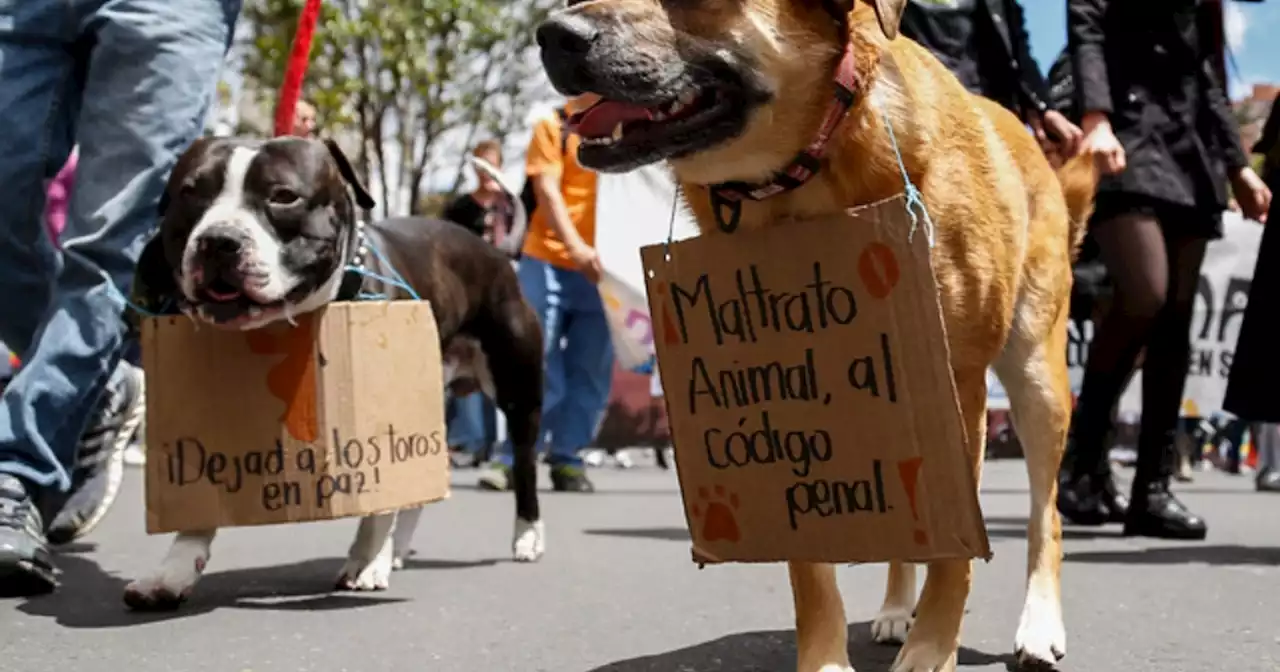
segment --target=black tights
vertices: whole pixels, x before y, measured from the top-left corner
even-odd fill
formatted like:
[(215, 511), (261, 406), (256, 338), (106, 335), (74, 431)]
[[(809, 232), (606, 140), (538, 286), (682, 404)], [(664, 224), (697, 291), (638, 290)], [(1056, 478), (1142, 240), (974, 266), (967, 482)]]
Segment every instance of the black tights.
[(1171, 235), (1153, 215), (1133, 213), (1116, 216), (1096, 227), (1093, 234), (1116, 291), (1113, 304), (1102, 321), (1092, 342), (1074, 428), (1076, 473), (1105, 473), (1107, 458), (1104, 452), (1116, 405), (1134, 371), (1137, 356), (1145, 345), (1142, 386), (1142, 410), (1135, 489), (1169, 475), (1173, 466), (1173, 436), (1178, 421), (1190, 353), (1189, 328), (1207, 240), (1202, 237)]

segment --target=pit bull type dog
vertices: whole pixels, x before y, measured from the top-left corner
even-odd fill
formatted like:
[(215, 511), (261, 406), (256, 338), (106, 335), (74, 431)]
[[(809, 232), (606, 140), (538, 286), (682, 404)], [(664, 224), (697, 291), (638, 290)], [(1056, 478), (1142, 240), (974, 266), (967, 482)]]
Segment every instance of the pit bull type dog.
[[(598, 171), (623, 171), (658, 161), (668, 161), (704, 235), (721, 235), (715, 202), (736, 204), (739, 233), (791, 218), (827, 217), (904, 192), (904, 170), (923, 197), (936, 230), (933, 258), (974, 475), (980, 475), (986, 410), (986, 371), (992, 365), (1009, 393), (1030, 476), (1029, 561), (1025, 601), (1013, 644), (1022, 665), (1052, 668), (1067, 650), (1060, 596), (1061, 527), (1055, 505), (1056, 479), (1072, 406), (1065, 355), (1072, 259), (1083, 235), (1098, 177), (1091, 157), (1079, 157), (1055, 173), (1020, 120), (995, 103), (969, 94), (946, 68), (917, 44), (896, 37), (905, 0), (572, 0), (537, 30), (542, 59), (554, 87), (566, 95), (594, 92), (603, 99), (567, 122), (583, 139), (579, 160)], [(915, 567), (892, 562), (885, 599), (872, 627), (875, 640), (902, 643), (893, 672), (954, 671), (964, 609), (971, 585), (970, 561), (931, 561), (923, 589), (917, 600)], [(799, 672), (848, 672), (847, 624), (832, 565), (792, 562), (789, 567), (795, 605)]]
[[(513, 483), (517, 505), (513, 555), (517, 561), (536, 561), (544, 552), (544, 532), (536, 491), (535, 442), (540, 423), (542, 395), (542, 332), (536, 315), (524, 300), (508, 255), (463, 228), (447, 222), (416, 218), (389, 219), (376, 224), (360, 224), (357, 207), (367, 210), (375, 205), (336, 143), (300, 138), (284, 138), (262, 141), (209, 137), (195, 142), (178, 161), (163, 197), (161, 229), (141, 255), (134, 294), (143, 305), (175, 304), (192, 318), (223, 329), (249, 330), (319, 308), (333, 300), (355, 298), (362, 285), (394, 299), (407, 294), (348, 269), (355, 264), (385, 278), (399, 274), (422, 299), (430, 301), (441, 338), (446, 384), (457, 389), (481, 388), (493, 398), (506, 415), (514, 452)], [(126, 586), (125, 602), (136, 609), (173, 608), (191, 592), (206, 566), (215, 530), (179, 534), (161, 564), (152, 573)], [(338, 588), (356, 590), (386, 589), (393, 562), (393, 528), (400, 527), (399, 539), (406, 544), (421, 509), (363, 518), (338, 579)]]

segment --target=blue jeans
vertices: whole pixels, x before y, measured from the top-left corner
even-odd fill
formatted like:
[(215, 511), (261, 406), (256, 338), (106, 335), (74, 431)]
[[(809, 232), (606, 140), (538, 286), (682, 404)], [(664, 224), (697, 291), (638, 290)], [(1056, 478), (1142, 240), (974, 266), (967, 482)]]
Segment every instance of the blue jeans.
[(462, 397), (450, 397), (448, 401), (447, 418), (447, 443), (452, 448), (459, 448), (474, 455), (488, 448), (496, 439), (496, 430), (495, 405), (482, 393), (476, 392)]
[[(175, 159), (202, 132), (241, 0), (0, 0), (0, 143), (0, 338), (20, 355), (23, 365), (0, 398), (0, 469), (46, 487), (67, 488), (78, 441), (122, 353), (124, 299), (142, 246), (157, 225), (157, 205)], [(44, 180), (57, 174), (75, 143), (81, 151), (60, 255), (49, 240), (44, 219)]]
[[(601, 297), (595, 285), (579, 272), (560, 268), (525, 255), (519, 262), (518, 275), (525, 298), (539, 315), (544, 335), (544, 397), (542, 411), (542, 437), (549, 435), (549, 461), (552, 466), (582, 467), (579, 452), (593, 441), (608, 403), (614, 359), (613, 347)], [(508, 441), (497, 456), (498, 462), (511, 465), (511, 447)]]

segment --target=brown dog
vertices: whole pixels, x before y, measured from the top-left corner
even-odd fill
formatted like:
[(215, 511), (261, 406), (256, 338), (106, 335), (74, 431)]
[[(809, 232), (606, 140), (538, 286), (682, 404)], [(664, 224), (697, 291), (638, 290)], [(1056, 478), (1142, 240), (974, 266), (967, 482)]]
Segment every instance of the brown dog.
[[(1010, 394), (1030, 477), (1029, 563), (1025, 602), (1014, 644), (1022, 664), (1051, 667), (1066, 651), (1060, 598), (1060, 526), (1055, 506), (1056, 476), (1067, 433), (1071, 403), (1065, 355), (1072, 258), (1082, 235), (1098, 177), (1090, 159), (1074, 159), (1056, 176), (1030, 133), (1011, 113), (993, 103), (969, 94), (939, 61), (907, 39), (894, 39), (905, 0), (573, 0), (538, 30), (543, 62), (555, 87), (565, 94), (596, 92), (604, 100), (570, 120), (584, 141), (579, 157), (584, 164), (600, 171), (621, 171), (664, 159), (672, 166), (704, 235), (726, 226), (711, 199), (740, 205), (737, 229), (749, 230), (789, 216), (827, 216), (902, 193), (904, 184), (886, 120), (895, 134), (907, 173), (921, 191), (937, 231), (933, 258), (949, 336), (953, 370), (972, 453), (972, 469), (980, 474), (986, 415), (985, 371), (992, 365)], [(883, 607), (872, 627), (877, 641), (905, 641), (892, 670), (899, 672), (954, 670), (962, 618), (971, 582), (970, 561), (930, 562), (924, 589), (916, 601), (914, 566), (892, 563)], [(844, 610), (832, 566), (791, 562), (800, 672), (849, 671)]]

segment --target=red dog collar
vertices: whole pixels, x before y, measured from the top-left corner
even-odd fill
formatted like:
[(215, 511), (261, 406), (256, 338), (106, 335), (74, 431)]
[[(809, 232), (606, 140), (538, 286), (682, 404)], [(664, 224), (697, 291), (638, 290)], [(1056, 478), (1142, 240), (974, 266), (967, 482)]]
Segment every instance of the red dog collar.
[[(742, 200), (759, 201), (800, 187), (818, 173), (830, 138), (838, 125), (847, 115), (855, 100), (856, 75), (852, 40), (847, 42), (834, 79), (835, 92), (822, 123), (812, 142), (793, 159), (787, 167), (777, 173), (768, 181), (760, 183), (749, 183), (737, 181), (710, 185), (710, 192), (713, 208), (721, 229), (729, 233), (737, 228)], [(727, 222), (722, 211), (727, 207), (731, 211)]]

